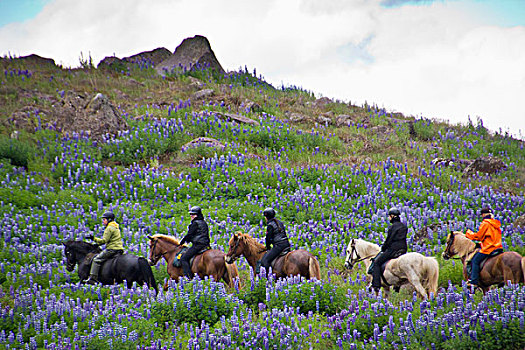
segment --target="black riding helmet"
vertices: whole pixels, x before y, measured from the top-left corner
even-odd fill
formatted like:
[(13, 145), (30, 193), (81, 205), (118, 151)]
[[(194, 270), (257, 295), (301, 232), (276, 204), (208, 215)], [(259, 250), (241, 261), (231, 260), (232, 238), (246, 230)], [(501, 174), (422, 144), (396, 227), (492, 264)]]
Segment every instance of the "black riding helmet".
[(272, 208), (267, 208), (263, 211), (263, 215), (268, 219), (271, 219), (275, 217), (276, 213), (274, 209)]
[(189, 213), (191, 215), (198, 215), (198, 216), (202, 215), (202, 211), (200, 207), (198, 206), (194, 206), (190, 208)]
[(111, 222), (112, 221), (115, 219), (115, 215), (111, 211), (107, 211), (102, 214), (102, 218), (104, 218)]
[(395, 207), (393, 207), (389, 209), (388, 213), (389, 217), (391, 215), (396, 216), (400, 216), (401, 214), (399, 210)]

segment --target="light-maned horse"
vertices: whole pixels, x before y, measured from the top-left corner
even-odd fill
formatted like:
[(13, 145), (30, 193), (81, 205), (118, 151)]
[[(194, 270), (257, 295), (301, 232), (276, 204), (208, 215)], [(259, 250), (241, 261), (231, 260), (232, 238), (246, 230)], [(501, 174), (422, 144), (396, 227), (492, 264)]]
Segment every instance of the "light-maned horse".
[[(99, 272), (98, 279), (102, 284), (107, 285), (118, 283), (127, 282), (127, 287), (130, 289), (135, 281), (140, 285), (146, 284), (157, 292), (158, 288), (150, 266), (145, 258), (130, 254), (120, 254), (104, 262)], [(90, 269), (94, 255), (101, 252), (100, 248), (96, 245), (81, 241), (71, 241), (63, 242), (64, 248), (64, 253), (66, 257), (66, 269), (71, 272), (78, 263), (78, 268), (77, 272), (81, 282), (85, 281), (89, 275)]]
[[(315, 278), (320, 280), (320, 267), (318, 261), (314, 255), (303, 249), (289, 251), (286, 255), (277, 257), (272, 265), (272, 271), (276, 276), (276, 278), (299, 275), (309, 279)], [(241, 256), (244, 256), (254, 271), (256, 267), (257, 261), (261, 260), (267, 250), (265, 246), (259, 243), (251, 235), (238, 232), (233, 235), (229, 241), (229, 248), (225, 258), (227, 262), (232, 263)]]
[[(386, 282), (381, 280), (382, 285), (385, 290), (388, 298), (390, 291), (389, 286), (399, 287), (407, 284), (411, 285), (420, 297), (424, 299), (428, 298), (431, 292), (436, 294), (438, 285), (439, 271), (439, 266), (436, 259), (432, 257), (426, 257), (420, 253), (411, 252), (402, 255), (397, 258), (389, 260), (386, 265), (383, 275)], [(360, 239), (351, 239), (346, 249), (345, 267), (351, 270), (356, 263), (363, 262), (367, 271), (371, 263), (371, 258), (375, 257), (381, 250), (379, 245)]]
[[(525, 258), (518, 253), (509, 251), (497, 255), (488, 259), (480, 271), (479, 279), (480, 287), (485, 294), (489, 290), (491, 285), (497, 285), (501, 286), (507, 281), (514, 283), (523, 283), (525, 279)], [(462, 232), (454, 231), (447, 236), (446, 247), (442, 255), (445, 260), (452, 259), (455, 255), (460, 259), (463, 265), (463, 274), (466, 281), (468, 278), (466, 266), (468, 262), (479, 249), (473, 241), (469, 239)]]
[[(198, 275), (202, 279), (206, 276), (212, 276), (215, 281), (224, 280), (229, 287), (234, 287), (234, 278), (239, 278), (238, 270), (235, 264), (227, 264), (225, 261), (225, 253), (219, 250), (213, 249), (209, 249), (203, 253), (196, 255), (191, 267), (193, 273)], [(170, 278), (178, 282), (179, 278), (184, 276), (182, 267), (174, 267), (173, 262), (176, 257), (186, 245), (181, 245), (179, 240), (173, 237), (161, 234), (157, 234), (152, 236), (148, 236), (150, 243), (149, 263), (153, 266), (157, 264), (160, 258), (164, 258), (167, 263), (167, 272)], [(168, 290), (168, 281), (164, 286), (164, 290)]]

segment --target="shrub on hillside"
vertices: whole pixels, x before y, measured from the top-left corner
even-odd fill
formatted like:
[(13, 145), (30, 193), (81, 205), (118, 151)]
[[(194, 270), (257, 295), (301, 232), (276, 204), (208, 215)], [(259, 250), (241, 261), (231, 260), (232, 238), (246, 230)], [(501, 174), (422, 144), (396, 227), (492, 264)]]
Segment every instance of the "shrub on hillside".
[(21, 141), (16, 139), (11, 139), (4, 135), (0, 135), (0, 159), (9, 159), (12, 165), (21, 166), (27, 168), (29, 159), (33, 156), (34, 151), (34, 147), (30, 143)]

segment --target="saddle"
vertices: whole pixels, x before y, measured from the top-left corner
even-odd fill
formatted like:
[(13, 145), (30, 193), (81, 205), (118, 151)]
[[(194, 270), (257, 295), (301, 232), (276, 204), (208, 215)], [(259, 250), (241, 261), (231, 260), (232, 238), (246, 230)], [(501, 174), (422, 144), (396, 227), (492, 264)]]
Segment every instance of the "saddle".
[(291, 251), (289, 247), (285, 249), (270, 263), (272, 270), (276, 269), (275, 268), (275, 265), (277, 261), (281, 258), (285, 256)]
[[(95, 252), (91, 253), (88, 253), (85, 258), (85, 262), (86, 264), (91, 265), (95, 256), (96, 256), (101, 253), (99, 252)], [(118, 253), (109, 259), (105, 260), (102, 264), (101, 267), (105, 265), (108, 262), (110, 262), (122, 255), (124, 255), (124, 253), (123, 251)]]
[[(176, 267), (182, 267), (180, 259), (186, 252), (189, 248), (190, 247), (183, 247), (180, 252), (176, 256), (173, 262), (173, 266)], [(208, 246), (200, 250), (191, 258), (189, 263), (191, 268), (191, 265), (192, 267), (194, 261), (197, 256), (202, 254), (208, 250), (212, 249), (210, 248), (212, 247)]]
[[(480, 262), (480, 267), (479, 271), (481, 271), (486, 263), (489, 259), (501, 254), (504, 252), (503, 249), (497, 249), (493, 251), (490, 254)], [(466, 268), (467, 274), (469, 277), (470, 278), (471, 277), (472, 265), (472, 260), (468, 260), (467, 263)]]

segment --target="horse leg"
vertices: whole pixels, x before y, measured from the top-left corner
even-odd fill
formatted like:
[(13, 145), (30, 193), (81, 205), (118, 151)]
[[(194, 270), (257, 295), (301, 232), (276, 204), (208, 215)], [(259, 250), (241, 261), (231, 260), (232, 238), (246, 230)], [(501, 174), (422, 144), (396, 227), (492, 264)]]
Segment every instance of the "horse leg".
[(414, 287), (422, 299), (427, 299), (428, 297), (427, 293), (425, 289), (421, 284), (419, 276), (413, 270), (409, 270), (407, 273), (407, 278), (409, 281)]
[(514, 274), (512, 270), (508, 265), (504, 265), (502, 271), (503, 269), (503, 280), (504, 284), (507, 284), (507, 281), (511, 281), (511, 283), (516, 283), (515, 279), (514, 278)]

